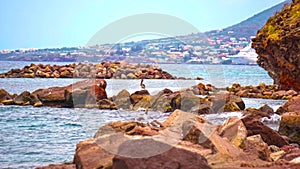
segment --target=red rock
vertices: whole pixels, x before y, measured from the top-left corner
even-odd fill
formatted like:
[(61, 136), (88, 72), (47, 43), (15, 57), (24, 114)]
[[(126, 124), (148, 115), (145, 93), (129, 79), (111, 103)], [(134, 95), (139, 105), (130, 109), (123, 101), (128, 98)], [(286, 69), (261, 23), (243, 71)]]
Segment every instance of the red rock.
[(173, 147), (164, 143), (156, 141), (152, 139), (142, 139), (138, 140), (132, 140), (125, 142), (120, 145), (118, 153), (120, 155), (116, 155), (113, 160), (113, 164), (112, 169), (129, 169), (138, 168), (157, 169), (173, 168), (196, 169), (208, 169), (212, 167), (209, 167), (205, 158), (199, 154), (194, 152), (188, 151), (184, 149)]
[(82, 169), (101, 168), (107, 168), (111, 167), (112, 163), (112, 158), (113, 160), (114, 155), (109, 152), (108, 152), (101, 147), (92, 139), (87, 139), (87, 140), (79, 142), (76, 146), (76, 152), (74, 158), (74, 163), (76, 164), (76, 168), (78, 169)]
[(288, 143), (282, 136), (272, 129), (261, 122), (257, 119), (250, 116), (247, 116), (241, 119), (246, 127), (246, 128), (248, 132), (248, 136), (256, 135), (260, 134), (262, 138), (264, 142), (265, 142), (269, 145), (276, 145), (277, 147), (281, 147), (285, 145), (288, 145)]

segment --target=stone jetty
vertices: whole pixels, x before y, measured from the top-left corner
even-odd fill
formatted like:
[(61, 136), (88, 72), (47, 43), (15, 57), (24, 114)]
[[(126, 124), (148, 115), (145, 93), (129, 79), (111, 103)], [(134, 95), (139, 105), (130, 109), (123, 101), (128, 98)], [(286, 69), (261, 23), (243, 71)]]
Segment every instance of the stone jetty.
[(0, 74), (0, 78), (86, 78), (115, 79), (175, 79), (176, 77), (163, 70), (157, 65), (143, 64), (131, 64), (124, 62), (101, 62), (103, 63), (95, 64), (75, 63), (66, 65), (34, 64), (28, 65), (21, 69), (12, 69), (5, 73)]

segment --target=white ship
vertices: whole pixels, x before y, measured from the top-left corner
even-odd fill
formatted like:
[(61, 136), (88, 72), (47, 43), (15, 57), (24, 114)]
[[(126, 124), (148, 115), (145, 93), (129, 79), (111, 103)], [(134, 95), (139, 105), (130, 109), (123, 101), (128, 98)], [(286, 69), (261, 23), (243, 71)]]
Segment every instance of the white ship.
[(232, 62), (232, 64), (245, 65), (256, 65), (257, 63), (257, 56), (258, 56), (254, 49), (252, 47), (251, 49), (251, 44), (241, 50), (240, 51), (237, 55), (228, 56)]

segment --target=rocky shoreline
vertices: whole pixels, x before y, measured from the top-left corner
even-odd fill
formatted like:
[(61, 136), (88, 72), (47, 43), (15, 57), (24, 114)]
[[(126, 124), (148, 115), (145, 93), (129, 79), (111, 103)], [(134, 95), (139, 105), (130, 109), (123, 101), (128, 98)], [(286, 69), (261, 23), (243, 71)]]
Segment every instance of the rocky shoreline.
[[(165, 121), (161, 123), (156, 121), (146, 124), (132, 121), (126, 122), (113, 122), (99, 128), (94, 137), (80, 142), (77, 144), (73, 162), (66, 164), (59, 164), (42, 167), (38, 167), (38, 169), (70, 168), (89, 168), (122, 169), (141, 168), (154, 169), (173, 168), (196, 169), (222, 168), (223, 169), (252, 168), (259, 168), (263, 169), (270, 168), (274, 169), (287, 168), (296, 169), (300, 167), (300, 157), (299, 140), (292, 139), (291, 135), (299, 137), (299, 132), (296, 136), (294, 129), (300, 121), (300, 114), (284, 114), (283, 119), (280, 123), (279, 133), (288, 133), (286, 137), (282, 135), (270, 128), (260, 121), (261, 115), (254, 113), (246, 114), (240, 119), (232, 116), (221, 125), (216, 125), (211, 123), (201, 116), (185, 112), (176, 109)], [(294, 120), (296, 116), (297, 121)]]
[[(167, 72), (162, 70), (159, 66), (147, 64), (131, 64), (124, 62), (102, 62), (104, 63), (95, 64), (75, 63), (66, 65), (62, 65), (38, 64), (32, 64), (21, 69), (12, 69), (5, 73), (0, 73), (0, 78), (84, 78), (115, 79), (176, 79), (177, 77), (173, 76)], [(185, 79), (184, 77), (180, 79)]]
[[(31, 93), (26, 91), (18, 95), (11, 95), (1, 88), (0, 93), (0, 100), (2, 104), (29, 105), (35, 106), (66, 107), (70, 108), (74, 107), (108, 109), (122, 109), (136, 111), (145, 111), (146, 115), (152, 111), (173, 112), (166, 121), (161, 123), (156, 120), (147, 124), (133, 121), (125, 122), (113, 122), (99, 128), (94, 137), (78, 143), (73, 162), (65, 164), (50, 165), (42, 168), (112, 168), (116, 169), (123, 168), (217, 168), (300, 168), (300, 151), (299, 147), (300, 141), (300, 118), (299, 109), (300, 95), (293, 94), (292, 98), (275, 112), (266, 105), (258, 109), (246, 108), (244, 102), (237, 94), (246, 88), (236, 84), (228, 91), (220, 90), (210, 85), (199, 84), (179, 91), (172, 91), (166, 88), (154, 95), (150, 95), (146, 89), (142, 89), (130, 94), (127, 90), (123, 90), (115, 96), (108, 97), (105, 90), (107, 85), (105, 79), (88, 79), (63, 87), (53, 87), (45, 89), (39, 89)], [(201, 116), (203, 114), (232, 112), (241, 110), (243, 118), (230, 117), (221, 125), (213, 124)], [(268, 118), (276, 112), (282, 117), (278, 131), (273, 130), (260, 121), (261, 117)]]

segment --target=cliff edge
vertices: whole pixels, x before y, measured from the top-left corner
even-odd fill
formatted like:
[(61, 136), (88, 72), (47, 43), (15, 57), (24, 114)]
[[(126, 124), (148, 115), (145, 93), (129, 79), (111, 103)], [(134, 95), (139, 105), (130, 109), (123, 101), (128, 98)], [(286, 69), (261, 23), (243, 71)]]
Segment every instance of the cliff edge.
[(274, 83), (278, 85), (282, 89), (292, 89), (300, 91), (300, 0), (293, 0), (291, 4), (286, 4), (281, 11), (276, 13), (273, 17), (269, 18), (265, 25), (258, 31), (256, 36), (253, 40), (252, 46), (256, 51), (258, 55), (258, 64), (266, 70), (267, 70), (269, 75), (274, 79)]

